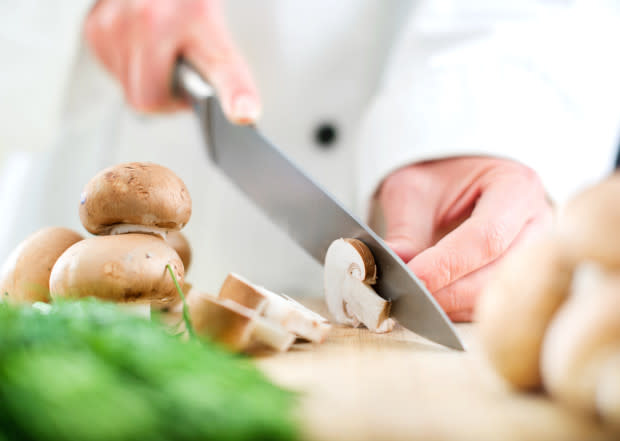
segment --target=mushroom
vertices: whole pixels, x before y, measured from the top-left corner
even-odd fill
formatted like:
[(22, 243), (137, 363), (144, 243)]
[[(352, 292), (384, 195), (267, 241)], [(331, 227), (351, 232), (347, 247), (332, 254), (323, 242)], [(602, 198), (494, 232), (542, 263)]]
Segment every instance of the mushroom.
[(53, 299), (69, 298), (95, 297), (100, 299), (133, 305), (146, 305), (141, 310), (148, 311), (151, 302), (165, 302), (177, 297), (176, 287), (167, 269), (167, 264), (171, 267), (179, 283), (183, 284), (184, 270), (183, 265), (177, 253), (162, 240), (154, 236), (145, 234), (126, 234), (121, 236), (107, 236), (91, 237), (73, 245), (62, 254), (53, 267), (50, 279), (50, 291)]
[(366, 245), (357, 239), (338, 239), (330, 244), (325, 258), (324, 281), (324, 287), (327, 305), (336, 322), (356, 327), (363, 324), (373, 332), (388, 332), (392, 330), (394, 325), (393, 319), (389, 318), (390, 308), (390, 303), (378, 295), (370, 286), (376, 282), (377, 271), (374, 258)]
[(8, 257), (0, 271), (0, 300), (5, 300), (12, 303), (23, 303), (50, 302), (49, 285), (50, 275), (53, 265), (62, 253), (73, 244), (84, 239), (81, 235), (74, 231), (63, 227), (48, 227), (35, 232), (19, 244)]
[(592, 260), (608, 266), (619, 266), (620, 259), (620, 173), (619, 171), (601, 182), (581, 192), (571, 199), (560, 211), (557, 222), (557, 231), (567, 254), (576, 262), (583, 260)]
[[(169, 246), (170, 246), (177, 252), (183, 263), (185, 276), (187, 275), (188, 269), (191, 262), (191, 248), (187, 239), (180, 231), (171, 231), (166, 234), (165, 239)], [(175, 315), (174, 310), (179, 308), (175, 307), (181, 304), (181, 297), (178, 294), (172, 301), (164, 303), (157, 303), (153, 304), (154, 308), (159, 310), (165, 314), (172, 313), (173, 317)], [(187, 294), (191, 288), (191, 284), (185, 281), (181, 288), (185, 294)]]
[(88, 182), (83, 191), (79, 209), (80, 218), (85, 228), (93, 234), (117, 234), (135, 232), (151, 233), (164, 236), (166, 232), (183, 229), (191, 215), (191, 198), (183, 181), (170, 170), (162, 166), (150, 163), (133, 162), (121, 164), (105, 169), (99, 173)]
[(550, 325), (544, 340), (542, 350), (541, 367), (544, 385), (553, 397), (573, 408), (592, 413), (597, 412), (610, 423), (620, 427), (620, 271), (612, 271), (594, 263), (590, 262), (579, 265), (576, 273), (571, 296), (558, 312)]
[(557, 310), (567, 297), (572, 277), (573, 267), (561, 257), (556, 242), (549, 237), (537, 242), (525, 245), (507, 257), (505, 262), (499, 267), (481, 295), (476, 308), (476, 318), (481, 347), (494, 367), (509, 383), (519, 388), (536, 388), (541, 386), (541, 380), (539, 363), (541, 346), (548, 325)]
[(234, 351), (244, 351), (249, 349), (252, 345), (256, 341), (279, 351), (285, 351), (294, 343), (295, 335), (285, 330), (280, 326), (271, 322), (260, 316), (263, 308), (251, 309), (241, 305), (229, 299), (219, 299), (205, 294), (193, 293), (188, 298), (188, 304), (192, 326), (195, 332), (199, 335), (207, 337), (224, 345)]
[(189, 242), (185, 236), (181, 232), (177, 231), (171, 231), (166, 234), (166, 241), (177, 253), (181, 259), (183, 263), (186, 275), (187, 273), (191, 262), (192, 254), (191, 248)]
[(287, 331), (313, 342), (320, 342), (324, 341), (331, 327), (325, 318), (305, 307), (289, 297), (277, 294), (262, 287), (253, 284), (235, 273), (231, 273), (226, 278), (220, 290), (219, 299), (230, 299), (248, 308), (261, 310), (264, 317), (272, 323), (277, 323)]

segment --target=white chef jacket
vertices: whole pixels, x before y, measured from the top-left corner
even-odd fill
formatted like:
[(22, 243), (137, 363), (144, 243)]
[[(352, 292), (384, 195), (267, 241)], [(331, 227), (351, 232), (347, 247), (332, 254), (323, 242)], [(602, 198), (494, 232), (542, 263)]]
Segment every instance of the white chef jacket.
[[(254, 72), (264, 104), (260, 129), (344, 204), (364, 218), (370, 212), (377, 187), (392, 170), (417, 161), (467, 154), (493, 155), (519, 160), (538, 171), (550, 195), (560, 202), (577, 189), (605, 175), (611, 168), (620, 132), (620, 12), (617, 3), (604, 1), (356, 0), (297, 2), (286, 0), (234, 0), (226, 4), (231, 31)], [(83, 22), (93, 0), (9, 0), (0, 7), (0, 53), (4, 56), (0, 76), (0, 208), (4, 225), (0, 232), (0, 260), (29, 233), (45, 225), (64, 225), (84, 232), (78, 217), (79, 193), (90, 177), (106, 166), (125, 161), (151, 161), (170, 167), (186, 182), (193, 200), (193, 215), (185, 230), (194, 249), (194, 262), (186, 277), (203, 291), (216, 292), (227, 272), (235, 271), (271, 289), (293, 295), (321, 295), (322, 268), (259, 211), (208, 161), (196, 120), (190, 112), (167, 115), (140, 115), (125, 105), (121, 89), (92, 56), (82, 39)]]

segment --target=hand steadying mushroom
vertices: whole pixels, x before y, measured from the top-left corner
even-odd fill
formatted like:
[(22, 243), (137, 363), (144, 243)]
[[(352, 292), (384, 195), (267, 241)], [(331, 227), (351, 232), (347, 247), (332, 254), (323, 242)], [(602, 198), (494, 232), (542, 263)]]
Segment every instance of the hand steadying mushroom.
[(379, 332), (388, 332), (392, 330), (395, 323), (393, 319), (389, 318), (390, 308), (390, 303), (378, 295), (371, 286), (376, 282), (376, 267), (373, 255), (364, 243), (356, 239), (338, 239), (333, 242), (328, 249), (325, 259), (324, 278), (324, 288), (327, 305), (336, 322), (356, 327), (363, 323), (370, 331)]

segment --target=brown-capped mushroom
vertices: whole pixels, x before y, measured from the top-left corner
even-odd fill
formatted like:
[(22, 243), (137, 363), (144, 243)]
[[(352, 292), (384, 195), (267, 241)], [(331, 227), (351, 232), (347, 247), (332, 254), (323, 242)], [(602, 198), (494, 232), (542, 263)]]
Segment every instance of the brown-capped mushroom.
[(259, 342), (278, 351), (285, 351), (294, 343), (295, 335), (285, 330), (280, 326), (271, 322), (260, 316), (262, 308), (251, 309), (241, 305), (229, 299), (219, 299), (205, 294), (193, 293), (187, 298), (192, 325), (196, 334), (205, 336), (226, 346), (234, 351), (244, 351), (250, 348), (255, 341)]
[(509, 383), (519, 388), (536, 388), (541, 386), (540, 364), (540, 350), (546, 330), (555, 313), (568, 296), (574, 267), (563, 259), (556, 243), (553, 239), (547, 238), (524, 246), (516, 251), (499, 267), (481, 295), (476, 308), (476, 318), (481, 346), (493, 366)]
[(79, 210), (80, 218), (85, 228), (90, 232), (97, 235), (139, 232), (164, 235), (168, 232), (182, 229), (189, 220), (191, 213), (191, 198), (183, 181), (169, 169), (157, 164), (137, 162), (120, 164), (103, 170), (89, 181), (82, 192)]
[(325, 318), (305, 307), (289, 297), (277, 294), (268, 290), (263, 287), (255, 285), (235, 273), (231, 273), (226, 278), (220, 290), (219, 299), (230, 299), (248, 308), (261, 310), (263, 315), (268, 321), (278, 324), (287, 331), (313, 342), (323, 342), (331, 328)]
[(48, 227), (35, 232), (19, 244), (8, 257), (0, 271), (0, 301), (5, 300), (12, 303), (50, 302), (49, 285), (50, 275), (54, 264), (61, 254), (72, 245), (84, 238), (75, 231), (61, 227)]
[(62, 254), (53, 267), (50, 279), (50, 287), (52, 298), (71, 298), (94, 297), (104, 300), (122, 303), (150, 305), (151, 302), (164, 302), (169, 301), (177, 296), (175, 284), (167, 269), (167, 264), (171, 267), (179, 283), (183, 284), (184, 271), (182, 262), (176, 252), (161, 239), (148, 234), (126, 234), (121, 236), (101, 236), (88, 238), (71, 246)]
[(584, 263), (579, 266), (575, 274), (571, 297), (559, 310), (550, 325), (543, 343), (541, 363), (542, 374), (545, 387), (555, 399), (573, 408), (592, 413), (598, 413), (616, 426), (620, 426), (620, 352), (620, 272), (608, 270), (594, 263)]
[(371, 286), (376, 282), (376, 267), (373, 255), (364, 243), (356, 239), (338, 239), (333, 242), (328, 249), (325, 260), (324, 277), (324, 288), (327, 305), (336, 322), (356, 327), (363, 323), (369, 330), (376, 332), (390, 332), (394, 325), (393, 319), (389, 318), (390, 303), (378, 295)]
[(586, 189), (574, 197), (560, 210), (557, 222), (557, 231), (567, 255), (577, 262), (584, 260), (592, 260), (608, 266), (620, 266), (620, 171), (599, 183)]
[(185, 271), (185, 274), (187, 274), (191, 262), (192, 254), (191, 247), (187, 239), (184, 234), (179, 231), (170, 231), (166, 236), (165, 240), (177, 253), (181, 259), (183, 263)]

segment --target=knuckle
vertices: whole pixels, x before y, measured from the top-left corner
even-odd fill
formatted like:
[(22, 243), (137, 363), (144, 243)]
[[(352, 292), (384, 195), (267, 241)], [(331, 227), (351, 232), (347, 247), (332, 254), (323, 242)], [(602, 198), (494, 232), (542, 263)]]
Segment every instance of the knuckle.
[(200, 18), (205, 19), (209, 18), (213, 16), (215, 6), (213, 0), (194, 0), (187, 3), (188, 7), (188, 11), (192, 16)]
[(442, 308), (448, 315), (458, 313), (463, 310), (463, 303), (461, 299), (461, 294), (458, 290), (450, 286), (445, 288), (438, 292), (434, 295), (437, 301)]
[(519, 169), (517, 174), (523, 183), (534, 189), (542, 189), (543, 185), (541, 180), (539, 176), (532, 168), (525, 166), (521, 166)]
[(381, 194), (388, 196), (404, 191), (413, 192), (417, 192), (421, 194), (425, 193), (430, 187), (431, 183), (427, 176), (413, 166), (402, 168), (394, 172), (385, 178), (381, 187)]
[(535, 170), (523, 164), (512, 161), (505, 161), (499, 171), (508, 176), (518, 185), (522, 188), (531, 189), (529, 190), (536, 191), (543, 190), (543, 184), (541, 178)]
[(158, 26), (164, 16), (165, 11), (161, 6), (160, 2), (156, 1), (142, 0), (135, 0), (133, 4), (133, 15), (143, 28), (152, 29)]
[(482, 239), (481, 241), (483, 248), (483, 256), (488, 262), (500, 256), (508, 248), (508, 241), (506, 228), (504, 224), (497, 221), (487, 222), (481, 226), (481, 235)]
[(462, 266), (460, 262), (460, 254), (453, 252), (445, 252), (438, 256), (435, 262), (434, 268), (433, 285), (429, 287), (429, 290), (436, 291), (442, 288), (452, 282), (454, 277), (458, 272), (459, 268)]

